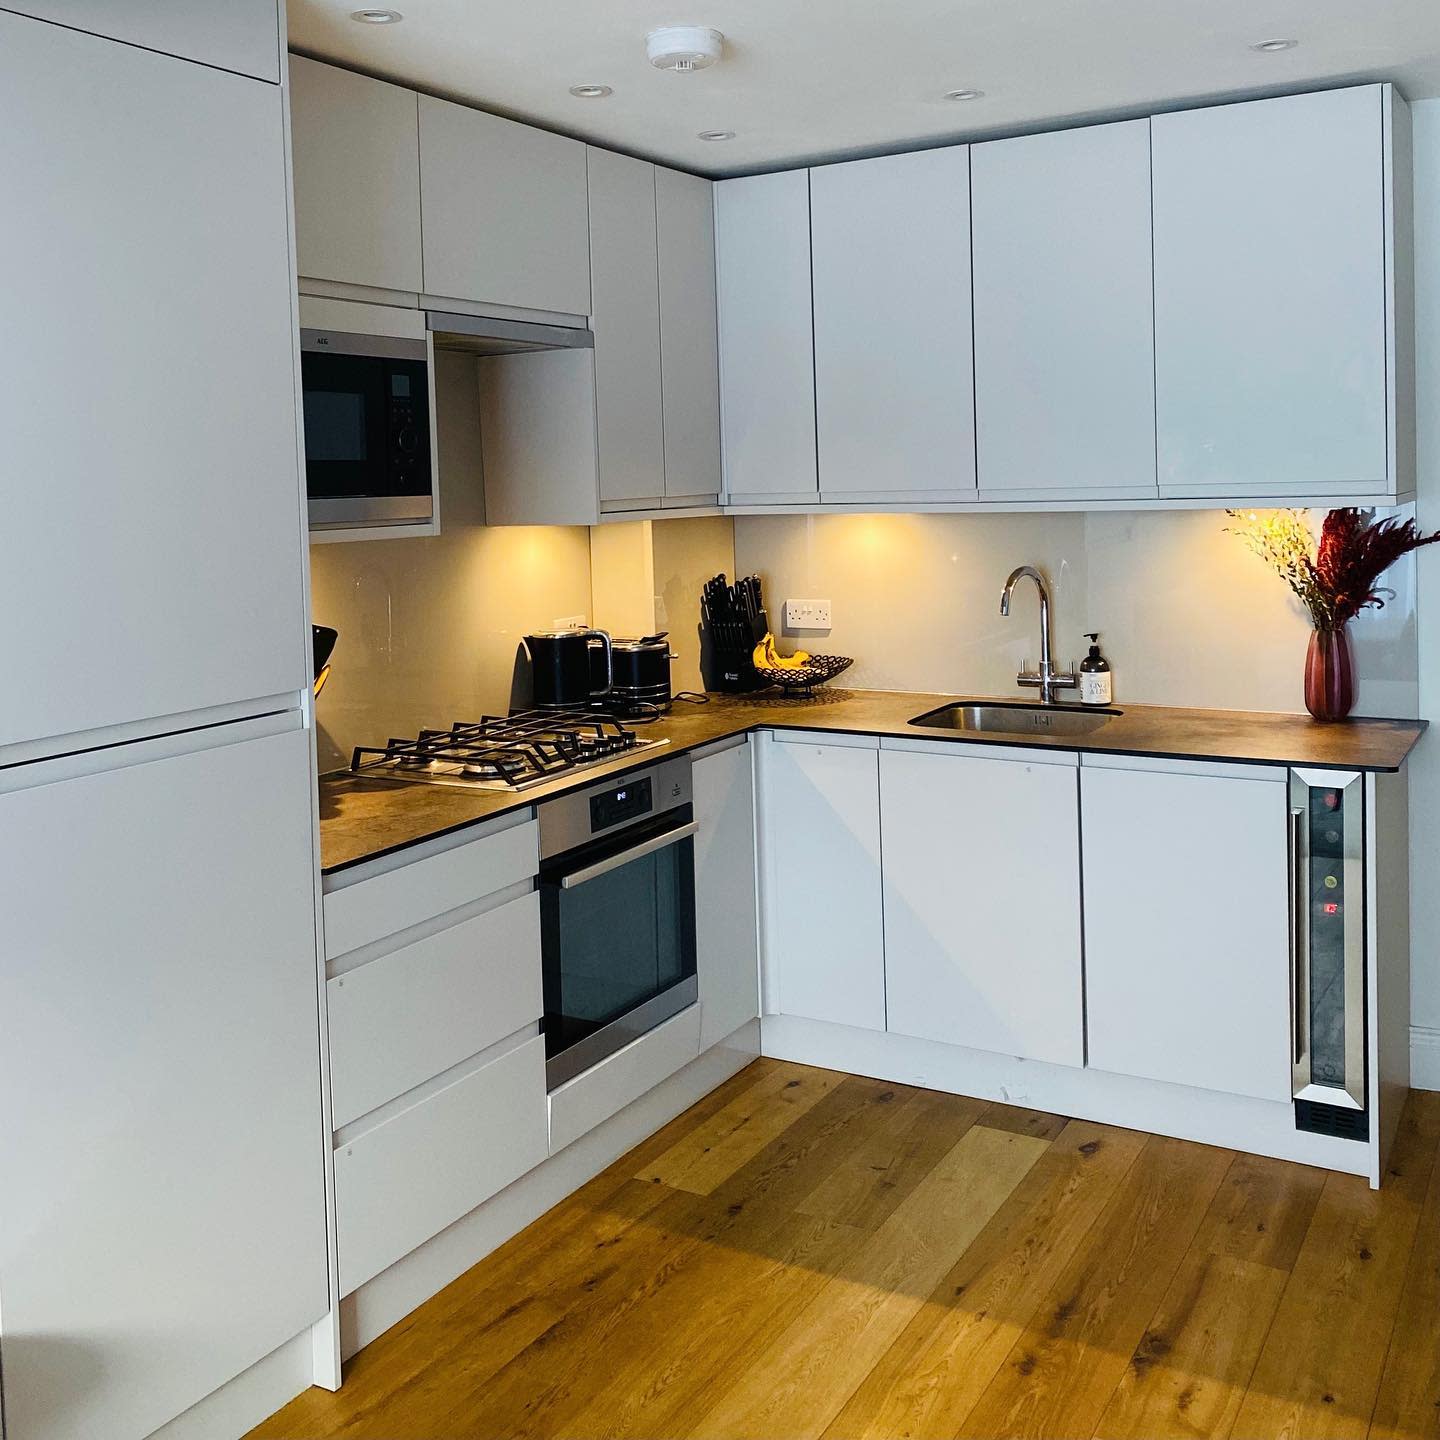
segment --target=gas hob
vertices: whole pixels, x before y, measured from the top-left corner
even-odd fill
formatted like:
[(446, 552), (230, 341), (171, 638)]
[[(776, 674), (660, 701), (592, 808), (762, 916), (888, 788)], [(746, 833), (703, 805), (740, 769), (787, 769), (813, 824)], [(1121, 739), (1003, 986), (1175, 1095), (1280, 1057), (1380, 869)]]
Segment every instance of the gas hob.
[(662, 747), (668, 741), (644, 739), (617, 720), (588, 711), (534, 711), (456, 723), (446, 730), (422, 730), (415, 739), (390, 739), (385, 746), (355, 748), (350, 773), (368, 778), (429, 783), (505, 791), (522, 791), (625, 756)]

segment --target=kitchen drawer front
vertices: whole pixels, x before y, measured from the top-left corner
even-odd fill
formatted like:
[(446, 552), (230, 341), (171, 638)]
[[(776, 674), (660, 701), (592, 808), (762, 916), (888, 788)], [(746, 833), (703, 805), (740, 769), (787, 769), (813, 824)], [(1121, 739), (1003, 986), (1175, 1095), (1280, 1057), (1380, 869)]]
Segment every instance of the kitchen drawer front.
[(335, 1150), (338, 1263), (341, 1295), (347, 1295), (547, 1158), (547, 1119), (544, 1042), (538, 1035)]
[(543, 1009), (538, 895), (532, 892), (329, 980), (327, 995), (334, 1128), (338, 1129), (540, 1019)]
[(700, 1053), (701, 1007), (694, 1004), (555, 1090), (549, 1097), (549, 1153), (555, 1154), (678, 1072)]
[(330, 960), (484, 897), (538, 874), (538, 825), (532, 821), (324, 894), (325, 956)]

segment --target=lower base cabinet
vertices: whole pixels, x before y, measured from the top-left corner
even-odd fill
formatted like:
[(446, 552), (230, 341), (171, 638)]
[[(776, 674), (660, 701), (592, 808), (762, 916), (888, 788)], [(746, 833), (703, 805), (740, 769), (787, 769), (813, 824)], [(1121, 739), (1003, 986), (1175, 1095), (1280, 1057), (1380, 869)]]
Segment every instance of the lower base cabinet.
[(876, 1030), (885, 1029), (885, 969), (880, 860), (879, 755), (875, 740), (816, 743), (805, 737), (779, 734), (761, 739), (763, 867), (766, 1011)]
[(1091, 1068), (1283, 1102), (1291, 1098), (1287, 798), (1285, 769), (1254, 767), (1254, 778), (1197, 772), (1091, 767), (1081, 771), (1084, 861), (1087, 1020)]
[(1041, 758), (989, 758), (947, 743), (942, 750), (886, 747), (879, 755), (884, 865), (884, 933), (888, 1029), (901, 1034), (1075, 1067), (1084, 1064), (1079, 833), (1075, 755), (1042, 754)]

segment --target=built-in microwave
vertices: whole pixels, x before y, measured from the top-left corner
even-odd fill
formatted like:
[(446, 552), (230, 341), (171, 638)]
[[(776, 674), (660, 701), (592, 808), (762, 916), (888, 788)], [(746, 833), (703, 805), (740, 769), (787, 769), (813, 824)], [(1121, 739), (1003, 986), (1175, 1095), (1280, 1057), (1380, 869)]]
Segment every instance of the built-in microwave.
[(433, 519), (428, 349), (426, 340), (357, 334), (333, 330), (301, 329), (301, 361), (308, 504), (311, 529), (417, 524)]

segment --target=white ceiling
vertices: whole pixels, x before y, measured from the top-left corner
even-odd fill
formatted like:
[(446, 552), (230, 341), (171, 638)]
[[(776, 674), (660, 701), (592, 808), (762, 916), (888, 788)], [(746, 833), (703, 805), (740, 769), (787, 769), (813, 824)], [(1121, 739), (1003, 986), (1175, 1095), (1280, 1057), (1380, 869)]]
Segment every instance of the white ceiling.
[[(1409, 99), (1440, 95), (1440, 4), (1435, 0), (687, 0), (679, 6), (656, 0), (384, 0), (405, 14), (397, 26), (363, 25), (348, 19), (361, 0), (289, 0), (291, 44), (298, 50), (705, 174), (736, 173), (923, 142), (1019, 132), (1082, 117), (1117, 116), (1188, 101), (1293, 90), (1345, 80), (1395, 79)], [(654, 70), (643, 54), (646, 31), (667, 24), (705, 24), (726, 33), (726, 58), (710, 70), (683, 75)], [(1248, 46), (1273, 36), (1294, 38), (1298, 48), (1264, 56)], [(612, 97), (586, 101), (568, 95), (570, 85), (608, 83)], [(957, 87), (982, 89), (985, 98), (961, 104), (939, 98)], [(697, 131), (734, 129), (735, 140), (701, 143)]]

